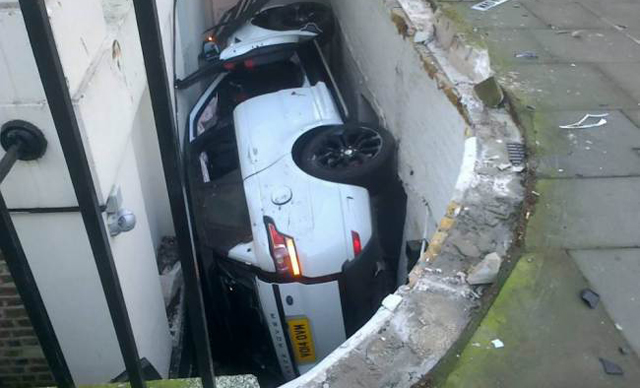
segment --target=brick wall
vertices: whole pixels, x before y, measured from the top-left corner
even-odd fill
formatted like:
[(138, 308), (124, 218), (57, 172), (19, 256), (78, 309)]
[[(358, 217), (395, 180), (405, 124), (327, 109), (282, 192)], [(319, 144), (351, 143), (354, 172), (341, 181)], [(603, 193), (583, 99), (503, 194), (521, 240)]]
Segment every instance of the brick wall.
[(15, 286), (3, 257), (0, 252), (0, 387), (5, 388), (47, 386), (53, 385), (53, 379), (39, 343)]

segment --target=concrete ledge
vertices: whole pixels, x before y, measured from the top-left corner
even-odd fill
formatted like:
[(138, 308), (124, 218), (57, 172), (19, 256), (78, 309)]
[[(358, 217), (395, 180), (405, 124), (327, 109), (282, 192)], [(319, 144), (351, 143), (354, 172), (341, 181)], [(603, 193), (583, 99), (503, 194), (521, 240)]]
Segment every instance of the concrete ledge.
[[(256, 377), (252, 375), (238, 375), (236, 376), (219, 376), (215, 378), (216, 388), (259, 388), (258, 382)], [(198, 378), (191, 378), (189, 379), (159, 380), (146, 382), (148, 388), (202, 388), (202, 381)], [(80, 386), (84, 388), (130, 388), (130, 383), (114, 383), (112, 384), (88, 385)]]
[(473, 85), (491, 75), (488, 55), (480, 43), (467, 41), (462, 27), (443, 12), (432, 13), (432, 8), (420, 0), (395, 1), (379, 1), (376, 6), (387, 10), (390, 23), (395, 24), (397, 32), (405, 40), (413, 39), (413, 47), (422, 61), (422, 70), (435, 82), (467, 125), (463, 130), (467, 139), (457, 183), (449, 205), (430, 241), (429, 248), (409, 275), (410, 282), (385, 299), (380, 309), (370, 321), (340, 347), (308, 373), (289, 383), (284, 387), (355, 387), (410, 386), (424, 381), (430, 371), (445, 358), (455, 356), (458, 341), (468, 337), (486, 306), (492, 301), (500, 282), (493, 286), (470, 287), (465, 280), (465, 273), (488, 253), (497, 252), (504, 260), (501, 278), (511, 269), (510, 252), (516, 239), (524, 193), (524, 170), (510, 165), (507, 143), (523, 143), (519, 130), (504, 109), (486, 109), (473, 92)]

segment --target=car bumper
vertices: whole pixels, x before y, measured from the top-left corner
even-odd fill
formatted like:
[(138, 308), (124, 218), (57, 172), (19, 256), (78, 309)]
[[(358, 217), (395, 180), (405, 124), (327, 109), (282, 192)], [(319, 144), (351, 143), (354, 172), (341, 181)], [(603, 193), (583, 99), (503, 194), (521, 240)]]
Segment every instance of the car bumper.
[(378, 308), (382, 299), (389, 291), (384, 286), (377, 263), (382, 260), (377, 239), (373, 238), (357, 258), (344, 264), (342, 273), (325, 279), (306, 279), (302, 282), (281, 283), (256, 277), (256, 286), (263, 314), (267, 323), (276, 356), (285, 379), (290, 380), (308, 371), (340, 345), (372, 316)]

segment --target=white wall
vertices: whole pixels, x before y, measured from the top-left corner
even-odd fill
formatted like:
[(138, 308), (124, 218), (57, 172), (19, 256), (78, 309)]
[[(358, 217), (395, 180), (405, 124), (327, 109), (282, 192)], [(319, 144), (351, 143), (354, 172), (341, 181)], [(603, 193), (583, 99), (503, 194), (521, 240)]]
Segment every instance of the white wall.
[(371, 104), (383, 121), (383, 125), (393, 133), (399, 144), (399, 175), (403, 182), (408, 196), (407, 220), (405, 230), (405, 239), (421, 239), (425, 224), (426, 203), (429, 207), (429, 233), (435, 232), (437, 224), (444, 215), (451, 200), (460, 170), (464, 148), (466, 124), (454, 106), (427, 73), (411, 39), (402, 37), (398, 32), (383, 1), (350, 0), (346, 1), (333, 1), (332, 5), (339, 21), (342, 32), (338, 38), (337, 52), (333, 51), (334, 58), (343, 60), (337, 65), (346, 74), (339, 74), (346, 84), (342, 90), (356, 103), (359, 95), (364, 96)]
[(74, 380), (79, 383), (106, 382), (119, 374), (124, 368), (114, 330), (110, 320), (108, 309), (82, 219), (78, 213), (59, 214), (16, 215), (12, 217), (42, 297)]
[(149, 227), (153, 241), (153, 246), (158, 248), (162, 237), (174, 235), (174, 228), (171, 215), (166, 183), (161, 167), (161, 158), (148, 88), (143, 95), (138, 108), (133, 125), (132, 139), (142, 193), (145, 199), (144, 203)]
[(143, 194), (141, 177), (138, 170), (132, 142), (127, 145), (117, 178), (116, 185), (122, 188), (123, 207), (133, 211), (137, 218), (136, 227), (131, 231), (111, 238), (111, 245), (134, 334), (140, 355), (147, 358), (163, 377), (167, 377), (172, 348), (165, 308), (155, 256), (155, 248), (145, 206), (145, 198)]

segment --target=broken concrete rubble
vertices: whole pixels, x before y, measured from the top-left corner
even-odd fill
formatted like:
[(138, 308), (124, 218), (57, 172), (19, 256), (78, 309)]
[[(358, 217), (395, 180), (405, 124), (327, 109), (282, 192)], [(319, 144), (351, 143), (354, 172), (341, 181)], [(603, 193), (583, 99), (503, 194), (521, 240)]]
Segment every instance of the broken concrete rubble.
[(624, 372), (620, 366), (613, 362), (603, 358), (599, 359), (606, 374), (613, 375), (622, 375), (625, 373)]
[(477, 84), (474, 88), (476, 94), (481, 101), (488, 107), (494, 108), (500, 105), (504, 99), (504, 94), (499, 84), (496, 79), (492, 76), (481, 82)]
[(478, 258), (482, 255), (476, 244), (470, 241), (469, 239), (461, 237), (457, 238), (452, 238), (450, 242), (454, 245), (461, 254), (468, 257)]
[(596, 308), (599, 302), (600, 298), (599, 294), (590, 289), (585, 289), (581, 291), (580, 296), (585, 303), (590, 307), (588, 308), (594, 309)]
[(502, 261), (501, 257), (497, 253), (493, 252), (485, 256), (483, 260), (472, 268), (469, 272), (467, 278), (467, 282), (472, 285), (490, 284), (495, 281), (499, 272)]

